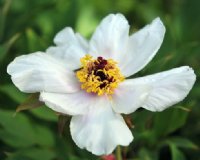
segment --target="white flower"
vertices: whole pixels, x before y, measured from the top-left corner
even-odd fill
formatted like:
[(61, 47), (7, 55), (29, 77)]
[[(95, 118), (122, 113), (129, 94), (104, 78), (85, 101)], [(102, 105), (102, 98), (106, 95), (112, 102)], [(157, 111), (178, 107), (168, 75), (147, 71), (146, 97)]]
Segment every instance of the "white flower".
[(153, 58), (160, 47), (164, 37), (165, 31), (165, 27), (158, 17), (153, 22), (137, 32), (129, 36), (129, 26), (127, 21), (123, 15), (119, 14), (111, 14), (104, 18), (97, 28), (90, 41), (85, 40), (80, 34), (74, 33), (72, 29), (68, 27), (59, 32), (54, 39), (55, 46), (49, 47), (46, 52), (38, 52), (18, 57), (9, 64), (7, 71), (12, 77), (12, 81), (21, 91), (29, 93), (40, 92), (40, 100), (45, 102), (47, 106), (56, 111), (62, 113), (72, 115), (70, 127), (71, 134), (74, 141), (80, 148), (84, 148), (96, 155), (110, 154), (114, 150), (117, 145), (127, 146), (133, 139), (132, 133), (127, 126), (123, 118), (120, 113), (129, 114), (141, 107), (151, 111), (161, 111), (184, 99), (191, 89), (195, 81), (196, 77), (193, 70), (189, 67), (185, 66), (159, 73), (139, 78), (129, 79), (124, 78), (130, 76), (141, 70)]

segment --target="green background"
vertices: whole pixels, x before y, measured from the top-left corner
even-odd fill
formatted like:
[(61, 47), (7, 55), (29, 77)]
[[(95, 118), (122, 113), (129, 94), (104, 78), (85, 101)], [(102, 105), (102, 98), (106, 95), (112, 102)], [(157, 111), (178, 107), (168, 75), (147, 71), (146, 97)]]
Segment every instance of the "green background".
[(89, 38), (102, 18), (111, 13), (121, 12), (125, 15), (131, 26), (131, 32), (136, 31), (159, 16), (162, 20), (166, 27), (166, 33), (164, 41), (157, 55), (137, 76), (142, 76), (166, 70), (184, 65), (188, 65), (192, 67), (197, 75), (197, 80), (192, 90), (186, 99), (182, 102), (160, 113), (155, 113), (141, 109), (130, 115), (134, 126), (132, 130), (135, 139), (128, 148), (122, 148), (124, 157), (128, 160), (200, 160), (200, 111), (199, 107), (200, 99), (200, 84), (198, 79), (200, 66), (200, 0), (194, 0), (92, 0), (0, 0), (0, 160), (93, 160), (101, 158), (95, 156), (84, 150), (79, 149), (71, 139), (69, 128), (69, 117), (59, 117), (59, 126), (62, 127), (62, 122), (66, 122), (63, 135), (62, 137), (58, 131), (58, 116), (52, 111), (45, 106), (34, 109), (28, 110), (15, 114), (16, 109), (29, 95), (20, 92), (12, 83), (9, 76), (6, 72), (7, 65), (17, 56), (37, 51), (44, 51), (48, 46), (53, 45), (53, 38), (57, 32), (66, 26), (70, 26), (76, 31)]

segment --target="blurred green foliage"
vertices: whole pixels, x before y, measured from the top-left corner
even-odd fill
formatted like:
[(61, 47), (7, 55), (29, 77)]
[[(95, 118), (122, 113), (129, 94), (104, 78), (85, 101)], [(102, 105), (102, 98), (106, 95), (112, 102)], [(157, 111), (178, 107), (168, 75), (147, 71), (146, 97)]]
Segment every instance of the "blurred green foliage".
[[(196, 0), (100, 0), (14, 0), (0, 0), (0, 160), (94, 160), (98, 158), (84, 150), (80, 150), (71, 139), (69, 129), (69, 121), (67, 118), (63, 138), (59, 135), (57, 126), (58, 116), (52, 111), (45, 106), (15, 114), (16, 107), (23, 102), (24, 102), (28, 95), (21, 93), (12, 83), (6, 71), (7, 64), (17, 56), (40, 50), (43, 51), (49, 46), (53, 44), (53, 38), (57, 32), (66, 26), (71, 26), (76, 31), (89, 38), (101, 19), (110, 13), (122, 12), (128, 20), (131, 26), (131, 33), (142, 27), (158, 16), (162, 19), (167, 29), (165, 38), (162, 46), (155, 58), (145, 69), (137, 75), (142, 76), (184, 65), (188, 65), (194, 68), (195, 72), (199, 77), (200, 59), (200, 1)], [(200, 85), (198, 77), (197, 82), (188, 97), (182, 102), (161, 113), (154, 113), (140, 109), (130, 116), (133, 122), (134, 127), (132, 131), (135, 138), (132, 144), (128, 147), (123, 149), (123, 155), (129, 160), (200, 160), (200, 123), (199, 119), (200, 115)]]

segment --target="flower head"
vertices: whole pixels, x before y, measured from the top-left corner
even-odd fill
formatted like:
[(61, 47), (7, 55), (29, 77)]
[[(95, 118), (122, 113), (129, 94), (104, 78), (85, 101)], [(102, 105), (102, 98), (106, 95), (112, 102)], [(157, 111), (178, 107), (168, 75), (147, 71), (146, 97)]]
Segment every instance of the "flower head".
[(122, 14), (111, 14), (104, 18), (89, 41), (85, 40), (80, 34), (76, 33), (69, 27), (65, 28), (56, 35), (54, 39), (55, 46), (50, 47), (44, 52), (36, 52), (31, 54), (18, 57), (10, 63), (7, 70), (11, 77), (13, 82), (21, 91), (29, 93), (40, 92), (40, 100), (44, 102), (47, 106), (56, 111), (65, 114), (72, 115), (70, 126), (70, 132), (75, 143), (81, 148), (85, 148), (94, 154), (99, 155), (109, 154), (114, 150), (117, 145), (127, 146), (133, 139), (132, 133), (127, 126), (123, 118), (120, 114), (130, 114), (140, 107), (144, 108), (151, 111), (161, 111), (184, 99), (191, 89), (195, 81), (196, 77), (193, 70), (189, 67), (185, 66), (143, 77), (131, 79), (125, 79), (139, 71), (153, 58), (160, 47), (164, 37), (165, 31), (165, 27), (158, 17), (151, 23), (132, 35), (129, 35), (129, 26), (127, 21)]

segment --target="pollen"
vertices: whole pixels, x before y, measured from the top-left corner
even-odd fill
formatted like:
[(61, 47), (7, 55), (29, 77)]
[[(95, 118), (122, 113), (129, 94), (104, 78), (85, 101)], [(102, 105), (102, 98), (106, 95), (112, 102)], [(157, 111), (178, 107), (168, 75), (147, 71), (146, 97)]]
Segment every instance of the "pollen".
[(125, 78), (124, 77), (121, 73), (119, 68), (118, 68), (117, 64), (118, 63), (111, 59), (109, 59), (107, 60), (102, 57), (97, 57), (97, 59), (93, 59), (93, 57), (88, 54), (82, 58), (80, 59), (81, 65), (81, 69), (79, 69), (76, 73), (77, 78), (78, 78), (81, 83), (81, 88), (85, 90), (89, 93), (95, 93), (100, 96), (105, 94), (109, 95), (114, 93), (114, 89), (118, 86), (120, 82), (124, 81)]

